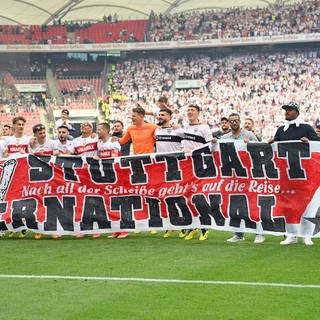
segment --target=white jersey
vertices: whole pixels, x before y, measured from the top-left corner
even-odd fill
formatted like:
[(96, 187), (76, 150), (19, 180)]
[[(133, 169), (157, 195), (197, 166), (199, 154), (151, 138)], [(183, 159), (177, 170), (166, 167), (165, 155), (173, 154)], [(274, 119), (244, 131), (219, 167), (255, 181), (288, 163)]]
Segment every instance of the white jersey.
[(95, 138), (90, 137), (84, 138), (81, 136), (77, 138), (76, 137), (73, 141), (74, 149), (74, 154), (77, 155), (91, 157), (97, 155), (97, 144), (98, 140)]
[(160, 127), (155, 130), (154, 137), (156, 141), (156, 152), (161, 153), (168, 152), (181, 151), (182, 149), (182, 143), (181, 143), (184, 137), (184, 130), (180, 128), (176, 129), (171, 128), (173, 127), (165, 128)]
[(117, 154), (117, 156), (120, 156), (121, 154), (121, 147), (118, 141), (111, 142), (112, 138), (111, 137), (105, 142), (104, 142), (100, 139), (99, 139), (97, 144), (98, 152), (98, 156), (101, 158), (108, 158), (112, 157), (112, 154)]
[(9, 137), (5, 140), (4, 151), (8, 153), (8, 157), (10, 158), (14, 158), (21, 155), (22, 154), (29, 153), (29, 142), (31, 138), (27, 135), (23, 135), (23, 136), (18, 138), (14, 136)]
[(67, 139), (65, 144), (61, 143), (60, 140), (56, 140), (54, 141), (56, 149), (58, 150), (59, 154), (74, 154), (74, 145), (72, 141), (68, 140)]
[(188, 125), (184, 127), (184, 136), (183, 145), (184, 149), (189, 150), (193, 150), (200, 147), (204, 144), (211, 141), (212, 139), (212, 133), (208, 125), (206, 124), (188, 124)]
[(30, 153), (37, 156), (42, 155), (53, 155), (57, 153), (57, 149), (53, 140), (47, 138), (43, 144), (39, 144), (38, 141), (33, 148), (30, 148)]

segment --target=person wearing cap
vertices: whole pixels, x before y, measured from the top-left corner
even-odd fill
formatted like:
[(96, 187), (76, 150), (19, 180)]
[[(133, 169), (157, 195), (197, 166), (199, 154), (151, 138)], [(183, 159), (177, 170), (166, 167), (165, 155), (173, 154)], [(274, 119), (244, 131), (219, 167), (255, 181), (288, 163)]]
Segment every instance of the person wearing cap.
[(218, 130), (212, 133), (212, 136), (215, 138), (219, 139), (225, 134), (229, 133), (231, 131), (230, 126), (230, 124), (227, 117), (222, 117), (220, 120), (220, 130)]
[[(300, 106), (294, 102), (289, 103), (282, 106), (285, 111), (285, 121), (284, 125), (280, 126), (277, 130), (273, 139), (270, 143), (274, 142), (283, 141), (299, 140), (303, 142), (308, 142), (309, 140), (316, 141), (320, 141), (320, 139), (317, 135), (314, 129), (309, 125), (305, 123), (299, 118), (300, 110)], [(286, 245), (293, 244), (297, 243), (297, 237), (293, 235), (289, 234), (284, 240), (279, 243), (282, 245)], [(303, 240), (306, 245), (313, 245), (313, 242), (310, 237), (304, 237)], [(294, 231), (295, 227), (294, 225), (287, 225), (287, 229)]]
[(281, 141), (296, 140), (300, 140), (304, 142), (311, 140), (319, 141), (320, 140), (315, 131), (311, 126), (305, 123), (299, 118), (300, 110), (300, 106), (294, 102), (289, 103), (282, 106), (285, 111), (285, 121), (284, 125), (279, 127), (276, 132), (275, 137), (274, 135), (273, 141)]
[(320, 124), (316, 125), (315, 131), (318, 137), (320, 137)]

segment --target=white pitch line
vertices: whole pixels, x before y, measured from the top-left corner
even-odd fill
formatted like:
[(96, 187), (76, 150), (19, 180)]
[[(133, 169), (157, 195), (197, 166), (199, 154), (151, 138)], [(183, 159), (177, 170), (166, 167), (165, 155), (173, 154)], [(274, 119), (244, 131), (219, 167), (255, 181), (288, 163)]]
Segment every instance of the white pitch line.
[(170, 283), (193, 284), (216, 285), (229, 285), (252, 286), (277, 287), (298, 288), (309, 288), (320, 289), (320, 285), (312, 284), (295, 284), (279, 283), (257, 282), (226, 281), (204, 280), (194, 280), (172, 279), (164, 279), (142, 278), (136, 278), (104, 277), (78, 276), (71, 276), (49, 275), (18, 275), (0, 274), (0, 278), (23, 279), (51, 279), (62, 280), (60, 279), (69, 280), (83, 280), (106, 281), (117, 281), (138, 282), (161, 283)]

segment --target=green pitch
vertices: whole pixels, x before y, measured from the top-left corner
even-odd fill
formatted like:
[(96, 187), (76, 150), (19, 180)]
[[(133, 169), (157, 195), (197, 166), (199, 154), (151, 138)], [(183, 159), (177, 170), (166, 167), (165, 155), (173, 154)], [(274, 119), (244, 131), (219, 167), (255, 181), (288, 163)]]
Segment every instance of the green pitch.
[[(1, 275), (42, 275), (128, 278), (230, 281), (257, 283), (306, 284), (320, 285), (320, 241), (316, 238), (314, 247), (307, 247), (301, 243), (288, 246), (278, 245), (283, 238), (268, 236), (264, 244), (253, 244), (254, 235), (246, 234), (246, 241), (239, 243), (229, 243), (225, 241), (232, 233), (212, 231), (207, 241), (201, 242), (197, 240), (187, 241), (178, 239), (176, 231), (172, 238), (164, 240), (161, 233), (152, 237), (149, 233), (133, 234), (127, 239), (107, 239), (106, 235), (98, 239), (94, 239), (89, 236), (80, 240), (69, 236), (58, 239), (52, 239), (46, 236), (37, 242), (30, 233), (26, 239), (9, 239), (5, 238), (0, 240), (0, 257)], [(0, 319), (13, 320), (22, 319), (40, 320), (121, 319), (221, 319), (225, 320), (244, 319), (308, 319), (320, 319), (320, 288), (270, 286), (200, 283), (183, 283), (147, 282), (129, 280), (75, 279), (4, 278), (0, 278), (1, 292)]]

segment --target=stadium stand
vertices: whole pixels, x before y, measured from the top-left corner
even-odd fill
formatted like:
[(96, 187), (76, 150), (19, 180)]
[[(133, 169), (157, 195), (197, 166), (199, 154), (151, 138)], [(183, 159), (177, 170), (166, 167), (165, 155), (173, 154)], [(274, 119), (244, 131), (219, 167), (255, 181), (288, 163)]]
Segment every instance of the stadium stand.
[[(272, 136), (276, 127), (282, 123), (283, 115), (279, 105), (288, 101), (295, 100), (299, 102), (304, 110), (309, 110), (309, 112), (303, 112), (307, 121), (313, 125), (320, 119), (319, 98), (319, 91), (320, 79), (319, 75), (320, 57), (319, 49), (314, 50), (280, 51), (267, 54), (251, 54), (235, 53), (224, 56), (205, 55), (198, 53), (186, 56), (171, 57), (162, 55), (162, 57), (152, 58), (129, 59), (116, 65), (114, 82), (118, 93), (131, 99), (121, 101), (114, 101), (111, 109), (110, 120), (121, 119), (128, 125), (130, 121), (128, 116), (130, 108), (135, 102), (139, 102), (148, 109), (154, 109), (156, 100), (162, 95), (168, 96), (176, 109), (174, 118), (177, 123), (186, 123), (186, 106), (195, 103), (201, 106), (204, 112), (202, 121), (207, 123), (214, 128), (218, 126), (221, 116), (227, 115), (233, 111), (239, 112), (243, 117), (250, 116), (257, 121), (256, 125), (266, 139)], [(174, 82), (180, 79), (203, 79), (203, 85), (200, 89), (193, 88), (189, 89), (173, 90)]]
[[(283, 117), (278, 105), (294, 99), (300, 103), (307, 121), (313, 125), (319, 122), (319, 45), (314, 47), (280, 48), (275, 47), (267, 52), (250, 47), (250, 50), (233, 48), (232, 53), (218, 49), (210, 53), (195, 49), (191, 52), (146, 52), (128, 53), (126, 58), (110, 61), (108, 67), (115, 65), (111, 78), (104, 74), (105, 60), (85, 61), (78, 59), (67, 59), (66, 55), (55, 53), (49, 66), (44, 55), (32, 60), (27, 57), (13, 59), (13, 63), (1, 58), (0, 65), (4, 73), (3, 84), (9, 87), (18, 84), (47, 83), (46, 72), (48, 67), (52, 68), (57, 86), (65, 99), (62, 104), (57, 103), (58, 96), (46, 99), (46, 106), (51, 103), (53, 108), (67, 107), (73, 110), (94, 108), (94, 99), (106, 93), (101, 99), (106, 120), (122, 119), (126, 126), (130, 124), (130, 108), (138, 103), (150, 110), (155, 109), (157, 99), (162, 95), (166, 95), (175, 107), (174, 121), (181, 124), (186, 123), (185, 108), (189, 103), (198, 103), (204, 109), (202, 122), (207, 122), (213, 128), (218, 126), (220, 117), (234, 111), (240, 112), (243, 117), (250, 116), (256, 120), (256, 127), (260, 129), (265, 139), (272, 136), (276, 126), (282, 123)], [(96, 43), (126, 41), (160, 41), (223, 38), (234, 38), (320, 32), (320, 6), (318, 1), (305, 1), (300, 3), (281, 5), (272, 5), (262, 8), (236, 8), (187, 12), (172, 14), (159, 14), (151, 13), (149, 20), (118, 21), (117, 19), (96, 23), (72, 23), (49, 25), (0, 25), (0, 42), (5, 43), (67, 43), (68, 41), (82, 43)], [(175, 88), (178, 80), (200, 80), (203, 84), (199, 87)], [(1, 108), (5, 110), (16, 102), (9, 102)], [(104, 79), (108, 79), (107, 86), (103, 85)]]
[(129, 20), (121, 21), (104, 19), (104, 22), (92, 23), (70, 23), (50, 25), (0, 25), (0, 44), (37, 44), (96, 43), (121, 42), (168, 41), (198, 40), (266, 36), (294, 34), (316, 33), (320, 31), (320, 5), (318, 0), (289, 4), (270, 4), (266, 7), (260, 8), (244, 8), (236, 7), (228, 9), (220, 9), (200, 11), (194, 11), (171, 14), (159, 14), (151, 13), (149, 19)]

